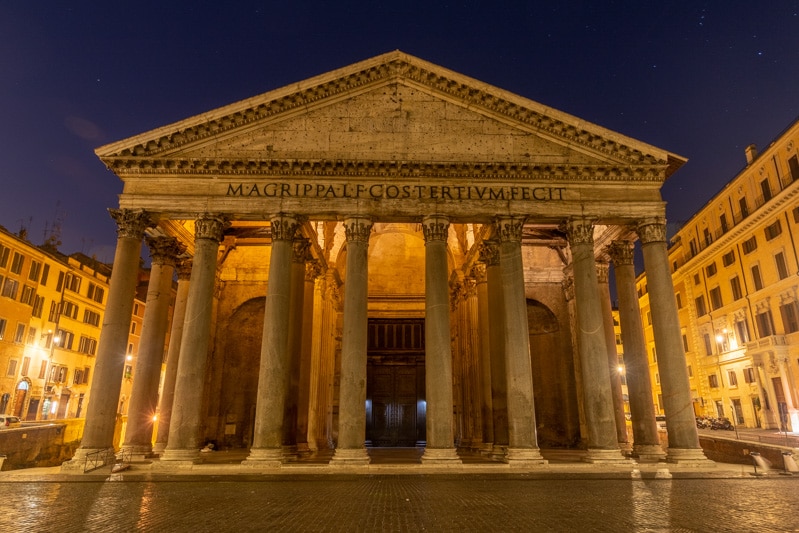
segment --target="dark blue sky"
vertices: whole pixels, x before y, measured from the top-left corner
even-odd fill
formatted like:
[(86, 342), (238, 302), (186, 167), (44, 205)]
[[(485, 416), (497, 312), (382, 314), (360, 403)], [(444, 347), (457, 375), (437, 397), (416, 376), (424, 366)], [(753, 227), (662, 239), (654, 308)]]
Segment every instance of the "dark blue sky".
[(655, 1), (515, 2), (490, 1), (316, 2), (197, 1), (187, 2), (41, 2), (9, 0), (0, 4), (0, 196), (0, 224), (15, 232), (25, 225), (31, 241), (40, 245), (48, 228), (61, 221), (62, 252), (80, 251), (111, 262), (116, 236), (107, 208), (116, 206), (122, 183), (94, 156), (94, 148), (395, 49), (403, 51), (688, 158), (689, 162), (664, 185), (669, 223), (684, 222), (745, 165), (744, 147), (751, 143), (764, 147), (799, 115), (799, 1), (744, 2), (740, 1)]

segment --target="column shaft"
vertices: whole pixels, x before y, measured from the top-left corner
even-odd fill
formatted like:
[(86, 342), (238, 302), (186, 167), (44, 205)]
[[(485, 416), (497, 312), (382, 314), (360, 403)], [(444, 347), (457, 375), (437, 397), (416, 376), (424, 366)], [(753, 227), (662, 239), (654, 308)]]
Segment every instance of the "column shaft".
[(495, 220), (495, 229), (500, 241), (499, 250), (499, 262), (502, 280), (505, 324), (504, 342), (505, 354), (505, 372), (507, 387), (508, 443), (506, 461), (512, 466), (522, 466), (545, 463), (538, 449), (528, 325), (524, 278), (524, 270), (521, 253), (521, 241), (524, 219), (517, 217), (502, 217)]
[(82, 470), (86, 455), (92, 451), (112, 448), (123, 371), (127, 344), (137, 280), (142, 240), (146, 228), (151, 225), (150, 217), (144, 211), (120, 210), (109, 210), (118, 225), (118, 236), (109, 291), (98, 348), (81, 444), (72, 459), (61, 466), (64, 471)]
[(191, 260), (185, 260), (178, 267), (178, 279), (177, 292), (173, 311), (172, 322), (162, 393), (159, 402), (156, 442), (153, 451), (160, 454), (165, 450), (168, 441), (169, 427), (174, 396), (181, 342), (189, 290), (189, 281), (191, 270)]
[(136, 378), (133, 383), (129, 407), (129, 413), (124, 441), (122, 448), (140, 456), (149, 455), (152, 451), (152, 441), (158, 398), (158, 393), (168, 322), (168, 317), (175, 263), (178, 255), (186, 249), (172, 237), (146, 238), (151, 253), (152, 263), (146, 298), (146, 303), (136, 368)]
[(192, 281), (188, 296), (175, 389), (175, 395), (170, 421), (169, 440), (160, 460), (196, 462), (199, 457), (199, 430), (201, 423), (206, 363), (209, 350), (211, 323), (213, 308), (213, 295), (216, 278), (217, 254), (223, 231), (227, 223), (225, 218), (217, 216), (205, 216), (195, 221), (195, 251), (191, 275)]
[(633, 433), (633, 455), (641, 462), (656, 462), (665, 457), (659, 439), (655, 416), (650, 374), (643, 329), (635, 284), (635, 273), (633, 257), (633, 244), (627, 241), (615, 241), (610, 248), (610, 254), (613, 262), (618, 300), (622, 342), (624, 349), (624, 359)]
[(593, 223), (584, 219), (571, 219), (566, 226), (572, 255), (579, 350), (581, 360), (583, 383), (584, 406), (588, 431), (588, 452), (584, 459), (588, 462), (615, 462), (624, 460), (618, 445), (608, 365), (608, 356), (604, 335), (593, 244)]
[(364, 446), (366, 434), (366, 388), (368, 305), (368, 241), (372, 223), (368, 218), (354, 217), (346, 219), (344, 223), (347, 241), (346, 276), (344, 291), (344, 309), (342, 339), (338, 443), (331, 464), (338, 465), (368, 465), (369, 457)]
[(483, 444), (481, 448), (484, 453), (490, 453), (493, 447), (494, 434), (491, 368), (491, 351), (489, 322), (488, 287), (486, 275), (486, 268), (484, 264), (479, 264), (473, 270), (477, 284), (479, 344), (479, 353), (480, 385)]
[(666, 244), (665, 223), (659, 220), (651, 219), (639, 223), (637, 230), (642, 246), (647, 281), (651, 302), (658, 302), (652, 308), (653, 330), (658, 358), (657, 362), (663, 393), (664, 408), (667, 421), (669, 447), (666, 458), (670, 462), (703, 462), (707, 461), (699, 444), (686, 361), (684, 353), (673, 285), (670, 273)]
[(290, 375), (289, 326), (290, 322), (291, 270), (293, 251), (293, 239), (299, 227), (299, 220), (290, 216), (278, 216), (271, 219), (272, 240), (264, 318), (253, 442), (249, 455), (242, 464), (249, 467), (281, 465), (284, 459), (282, 447), (284, 440), (285, 411)]

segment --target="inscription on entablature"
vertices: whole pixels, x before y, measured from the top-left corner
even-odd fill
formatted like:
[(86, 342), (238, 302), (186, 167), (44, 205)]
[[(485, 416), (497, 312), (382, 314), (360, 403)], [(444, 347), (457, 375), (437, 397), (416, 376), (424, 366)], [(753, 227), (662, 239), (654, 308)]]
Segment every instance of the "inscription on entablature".
[(239, 183), (227, 185), (226, 196), (243, 197), (288, 198), (335, 198), (407, 200), (498, 200), (531, 201), (556, 201), (565, 200), (567, 189), (563, 187), (512, 186), (391, 184), (381, 183), (303, 183), (269, 182), (264, 184), (258, 183)]

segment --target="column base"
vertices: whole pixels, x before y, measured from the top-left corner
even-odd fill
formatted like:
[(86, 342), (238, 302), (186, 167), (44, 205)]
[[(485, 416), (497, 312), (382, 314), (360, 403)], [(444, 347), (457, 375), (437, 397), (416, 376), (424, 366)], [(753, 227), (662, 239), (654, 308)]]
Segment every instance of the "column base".
[(632, 455), (637, 459), (639, 463), (652, 463), (661, 461), (666, 459), (666, 454), (660, 445), (633, 445)]
[(166, 448), (167, 444), (166, 442), (156, 442), (156, 443), (153, 448), (153, 454), (160, 455), (162, 455)]
[(488, 457), (492, 455), (493, 451), (493, 443), (489, 442), (486, 442), (482, 443), (478, 450), (481, 455), (486, 456)]
[(307, 443), (298, 443), (297, 446), (297, 455), (300, 457), (306, 457), (312, 454), (313, 452), (310, 448), (309, 444)]
[(329, 463), (330, 465), (339, 467), (344, 466), (367, 466), (371, 461), (366, 449), (362, 447), (363, 448), (336, 448), (332, 457)]
[(281, 446), (284, 462), (295, 460), (299, 457), (297, 446), (296, 443), (292, 445), (285, 445)]
[(421, 458), (422, 464), (449, 465), (460, 465), (462, 462), (455, 448), (432, 448), (426, 447)]
[(708, 467), (715, 467), (716, 463), (708, 459), (701, 448), (691, 448), (687, 449), (675, 448), (669, 448), (666, 455), (666, 462), (685, 466)]
[(614, 464), (612, 463), (620, 464), (629, 463), (630, 459), (626, 458), (619, 449), (605, 449), (589, 448), (586, 455), (583, 458), (583, 462), (586, 462), (596, 464), (600, 463), (605, 464)]
[(506, 445), (499, 445), (493, 444), (491, 452), (489, 456), (493, 459), (501, 461), (504, 461), (507, 454), (508, 446)]
[(79, 447), (71, 459), (61, 464), (60, 471), (64, 473), (84, 473), (87, 461), (87, 456), (94, 453), (108, 451), (112, 448), (87, 448)]
[(193, 448), (191, 449), (172, 449), (166, 448), (160, 458), (160, 462), (163, 463), (167, 462), (176, 466), (182, 463), (186, 465), (193, 464), (197, 464), (201, 462), (199, 450)]
[(547, 465), (549, 462), (542, 457), (538, 448), (523, 448), (507, 447), (503, 461), (507, 463), (510, 467), (526, 467)]
[(249, 455), (241, 464), (243, 467), (250, 468), (269, 468), (280, 467), (284, 462), (284, 453), (282, 448), (251, 448)]
[(119, 454), (129, 457), (131, 461), (144, 461), (153, 457), (153, 450), (151, 445), (123, 444), (120, 449)]

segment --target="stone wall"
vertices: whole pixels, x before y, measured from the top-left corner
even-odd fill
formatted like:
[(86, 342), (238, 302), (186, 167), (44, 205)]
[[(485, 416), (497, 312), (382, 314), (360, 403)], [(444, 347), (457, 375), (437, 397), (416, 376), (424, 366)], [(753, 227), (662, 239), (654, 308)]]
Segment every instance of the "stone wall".
[(27, 425), (20, 428), (7, 429), (0, 431), (0, 455), (7, 456), (2, 465), (2, 470), (11, 470), (23, 468), (57, 466), (71, 458), (78, 446), (83, 431), (84, 419), (77, 419), (32, 425)]

